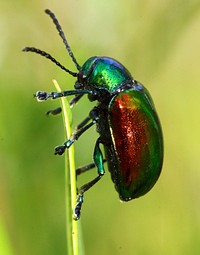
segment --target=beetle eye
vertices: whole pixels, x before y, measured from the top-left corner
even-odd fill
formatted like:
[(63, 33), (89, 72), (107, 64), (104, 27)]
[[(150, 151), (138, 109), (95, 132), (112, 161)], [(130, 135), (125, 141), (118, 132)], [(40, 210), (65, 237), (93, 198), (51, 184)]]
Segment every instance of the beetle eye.
[(86, 75), (84, 75), (81, 73), (79, 73), (78, 76), (78, 83), (83, 84), (85, 83), (86, 79)]

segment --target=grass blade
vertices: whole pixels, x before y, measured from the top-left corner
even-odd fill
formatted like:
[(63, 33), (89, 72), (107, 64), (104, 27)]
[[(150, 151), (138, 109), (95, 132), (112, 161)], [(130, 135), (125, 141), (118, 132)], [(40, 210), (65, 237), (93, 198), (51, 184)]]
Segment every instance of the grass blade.
[[(73, 219), (73, 210), (75, 206), (76, 202), (76, 176), (75, 172), (74, 151), (74, 147), (73, 145), (68, 149), (66, 150), (65, 155), (65, 187), (66, 209), (66, 226), (67, 248), (67, 255), (80, 255), (79, 250), (79, 246), (80, 240), (78, 240), (78, 222), (74, 220)], [(67, 99), (63, 97), (60, 99), (61, 103), (63, 119), (65, 135), (66, 140), (69, 138), (72, 132), (71, 128), (72, 120), (72, 116), (70, 106)], [(61, 90), (56, 80), (53, 80), (54, 85), (57, 91), (60, 92)], [(82, 251), (81, 254), (83, 254)]]

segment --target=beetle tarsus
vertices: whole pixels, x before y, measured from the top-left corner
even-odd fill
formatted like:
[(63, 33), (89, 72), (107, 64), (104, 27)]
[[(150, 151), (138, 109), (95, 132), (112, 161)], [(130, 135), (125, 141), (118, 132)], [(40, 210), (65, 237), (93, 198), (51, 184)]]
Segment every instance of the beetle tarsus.
[(69, 149), (74, 142), (75, 140), (73, 136), (72, 138), (68, 140), (64, 143), (67, 149)]
[(52, 95), (46, 92), (41, 91), (37, 91), (34, 95), (34, 97), (36, 97), (38, 101), (43, 101), (49, 99), (51, 96), (52, 98)]
[(78, 194), (77, 203), (74, 210), (74, 216), (73, 217), (75, 221), (76, 219), (76, 221), (80, 219), (82, 205), (83, 203), (83, 194), (79, 195)]
[(55, 150), (54, 154), (57, 155), (61, 155), (65, 152), (66, 146), (64, 145), (60, 146), (57, 146), (55, 149)]

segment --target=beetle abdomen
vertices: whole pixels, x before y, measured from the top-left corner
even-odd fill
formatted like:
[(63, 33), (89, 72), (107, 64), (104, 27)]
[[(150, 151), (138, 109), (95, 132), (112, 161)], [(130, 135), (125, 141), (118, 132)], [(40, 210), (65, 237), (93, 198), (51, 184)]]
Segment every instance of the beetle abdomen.
[[(106, 155), (110, 164), (108, 164), (109, 170), (111, 173), (112, 179), (119, 194), (121, 200), (127, 201), (141, 196), (148, 192), (153, 186), (157, 180), (160, 174), (163, 160), (163, 148), (162, 133), (159, 121), (153, 105), (151, 103), (146, 94), (134, 88), (125, 90), (113, 97), (109, 105), (108, 112), (108, 117), (113, 145), (108, 151), (106, 148)], [(111, 157), (116, 162), (111, 162)]]

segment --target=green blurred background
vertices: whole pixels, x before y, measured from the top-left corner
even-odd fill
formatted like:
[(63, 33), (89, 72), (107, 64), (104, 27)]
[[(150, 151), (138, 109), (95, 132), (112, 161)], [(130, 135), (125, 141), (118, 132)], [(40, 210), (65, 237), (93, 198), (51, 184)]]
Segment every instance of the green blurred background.
[[(45, 59), (30, 53), (24, 53), (20, 50), (26, 46), (34, 46), (47, 51), (68, 68), (76, 70), (64, 47), (51, 20), (42, 11), (48, 7), (55, 12), (67, 36), (73, 51), (81, 65), (92, 55), (104, 55), (114, 57), (125, 65), (137, 80), (143, 83), (150, 91), (155, 103), (162, 124), (165, 141), (165, 157), (163, 171), (157, 184), (146, 196), (128, 203), (120, 203), (108, 171), (102, 181), (86, 194), (80, 222), (84, 242), (85, 254), (106, 255), (130, 255), (134, 254), (147, 255), (163, 254), (170, 255), (200, 254), (200, 124), (200, 4), (199, 0), (136, 1), (132, 0), (123, 1), (109, 0), (67, 0), (50, 1), (1, 0), (0, 5), (0, 106), (0, 255), (66, 255), (64, 169), (64, 157), (53, 156), (54, 146), (62, 144), (64, 137), (61, 116), (47, 118), (44, 114), (47, 110), (57, 107), (60, 102), (52, 101), (39, 104), (33, 98), (33, 93), (40, 89), (50, 91), (54, 89), (51, 79), (56, 78), (62, 88), (73, 89), (74, 79)], [(76, 158), (76, 165), (80, 166), (92, 161), (92, 153), (97, 135), (94, 128), (82, 136), (75, 146)], [(85, 97), (73, 110), (74, 124), (76, 124), (86, 116), (92, 105)], [(96, 176), (96, 170), (79, 177), (79, 186)]]

